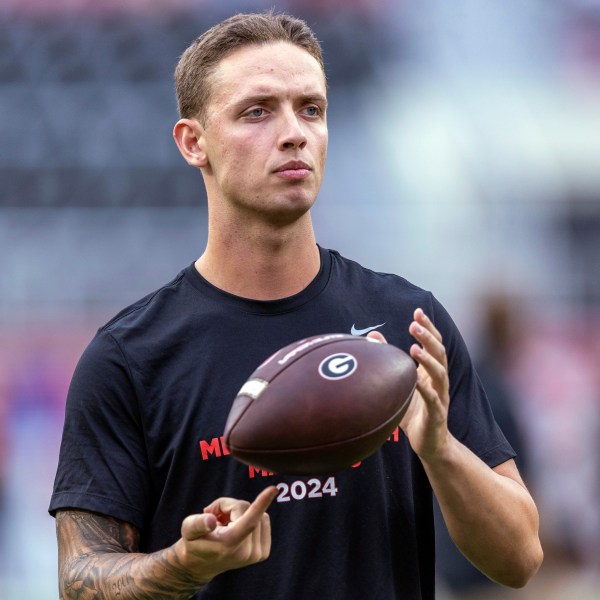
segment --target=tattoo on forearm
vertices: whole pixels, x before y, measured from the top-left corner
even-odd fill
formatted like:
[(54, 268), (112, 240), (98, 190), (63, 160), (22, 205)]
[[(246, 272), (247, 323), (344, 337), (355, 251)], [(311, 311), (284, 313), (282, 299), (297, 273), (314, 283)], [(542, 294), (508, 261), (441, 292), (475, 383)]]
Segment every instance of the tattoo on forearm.
[(180, 564), (174, 551), (170, 548), (151, 554), (138, 554), (139, 532), (133, 525), (90, 512), (72, 511), (60, 511), (56, 518), (59, 553), (59, 576), (61, 600), (187, 600), (202, 587)]

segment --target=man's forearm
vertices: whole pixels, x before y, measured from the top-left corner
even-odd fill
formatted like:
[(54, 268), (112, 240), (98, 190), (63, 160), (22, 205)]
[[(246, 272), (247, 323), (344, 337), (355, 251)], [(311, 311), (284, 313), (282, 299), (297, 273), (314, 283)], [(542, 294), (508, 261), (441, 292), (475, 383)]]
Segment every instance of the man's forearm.
[(521, 481), (512, 460), (492, 470), (467, 448), (450, 435), (448, 443), (442, 452), (434, 460), (423, 463), (437, 498), (450, 534), (456, 544), (466, 557), (489, 577), (499, 583), (513, 587), (522, 587), (537, 572), (543, 556), (538, 536), (539, 518), (534, 502)]
[(217, 498), (206, 507), (202, 513), (189, 515), (182, 522), (181, 537), (168, 548), (149, 554), (139, 554), (140, 531), (133, 524), (111, 517), (83, 510), (59, 510), (56, 516), (59, 557), (59, 584), (61, 600), (187, 600), (220, 573), (252, 565), (267, 559), (271, 548), (271, 527), (267, 510), (277, 495), (278, 487), (268, 486), (257, 495), (253, 502), (227, 497)]
[[(65, 551), (69, 553), (69, 559), (59, 561), (59, 587), (61, 600), (154, 600), (158, 599), (187, 600), (202, 587), (182, 566), (173, 546), (151, 554), (136, 553), (137, 540), (131, 538), (131, 528), (106, 517), (75, 511), (63, 511), (56, 518), (60, 521), (59, 534), (63, 539)], [(79, 551), (75, 552), (68, 546), (76, 543)]]
[(186, 577), (185, 573), (177, 564), (175, 554), (170, 548), (149, 555), (139, 554), (103, 554), (79, 557), (65, 564), (60, 574), (60, 600), (96, 600), (155, 600), (159, 599), (188, 600), (202, 586)]

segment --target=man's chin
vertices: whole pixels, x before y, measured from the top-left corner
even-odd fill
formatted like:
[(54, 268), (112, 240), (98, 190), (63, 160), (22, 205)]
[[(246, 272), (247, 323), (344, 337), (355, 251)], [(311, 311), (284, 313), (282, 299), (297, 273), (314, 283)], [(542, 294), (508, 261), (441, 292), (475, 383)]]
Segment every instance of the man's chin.
[(314, 204), (316, 199), (315, 195), (310, 194), (303, 190), (288, 190), (287, 193), (273, 199), (265, 209), (265, 215), (271, 222), (283, 225), (291, 224), (305, 216), (310, 210)]
[(293, 206), (282, 207), (278, 209), (274, 209), (265, 213), (265, 220), (276, 226), (289, 226), (302, 220), (309, 212), (313, 203), (307, 203), (305, 204), (297, 204)]

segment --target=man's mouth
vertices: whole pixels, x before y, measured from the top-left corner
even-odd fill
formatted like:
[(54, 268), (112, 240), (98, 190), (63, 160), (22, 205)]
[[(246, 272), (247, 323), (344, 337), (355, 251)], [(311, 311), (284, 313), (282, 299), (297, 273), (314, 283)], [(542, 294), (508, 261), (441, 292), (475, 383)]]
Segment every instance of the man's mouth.
[(311, 170), (310, 166), (302, 161), (290, 161), (280, 166), (275, 169), (275, 174), (282, 178), (292, 180), (298, 180), (306, 178), (310, 174)]

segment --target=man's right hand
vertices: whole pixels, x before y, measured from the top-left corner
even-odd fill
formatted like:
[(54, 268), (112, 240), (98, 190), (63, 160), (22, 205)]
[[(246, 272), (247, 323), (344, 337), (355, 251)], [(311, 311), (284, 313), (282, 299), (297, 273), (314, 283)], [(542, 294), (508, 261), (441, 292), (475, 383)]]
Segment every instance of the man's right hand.
[(271, 546), (271, 532), (270, 521), (267, 510), (278, 493), (277, 487), (271, 486), (261, 492), (252, 503), (227, 497), (217, 499), (204, 509), (204, 513), (187, 516), (182, 525), (182, 536), (173, 547), (178, 557), (178, 563), (200, 584), (206, 584), (220, 573), (260, 562), (269, 557)]

